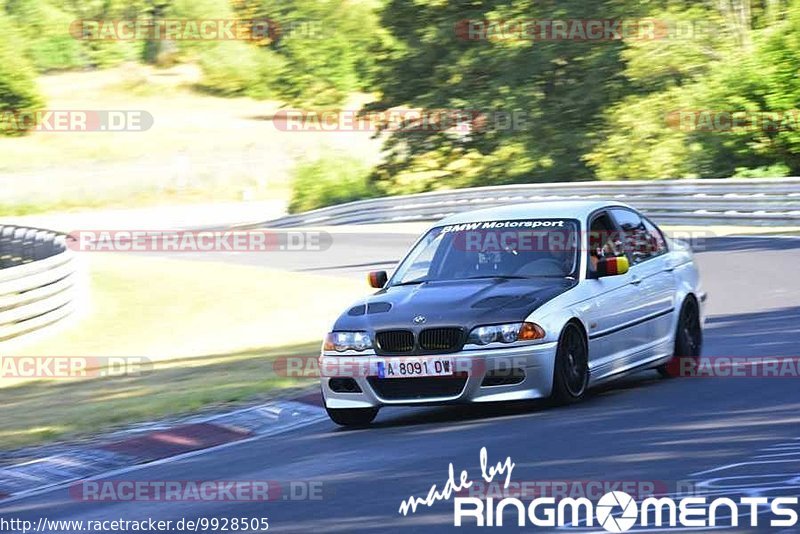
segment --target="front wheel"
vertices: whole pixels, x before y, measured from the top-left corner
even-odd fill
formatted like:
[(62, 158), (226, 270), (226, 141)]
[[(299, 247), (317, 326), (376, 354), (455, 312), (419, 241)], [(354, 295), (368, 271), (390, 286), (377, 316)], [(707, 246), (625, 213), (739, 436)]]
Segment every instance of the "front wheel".
[(586, 339), (581, 330), (575, 323), (569, 323), (563, 330), (559, 340), (556, 356), (554, 375), (552, 400), (559, 404), (566, 404), (580, 401), (585, 395), (589, 381), (588, 358), (588, 348)]
[(326, 411), (333, 422), (341, 426), (366, 426), (374, 420), (378, 413), (379, 409), (375, 408), (338, 409), (332, 409), (326, 407)]
[(687, 371), (692, 372), (695, 364), (700, 355), (702, 347), (702, 331), (698, 306), (695, 300), (690, 297), (682, 306), (676, 331), (674, 353), (671, 360), (657, 368), (658, 372), (664, 377), (669, 378), (685, 375)]

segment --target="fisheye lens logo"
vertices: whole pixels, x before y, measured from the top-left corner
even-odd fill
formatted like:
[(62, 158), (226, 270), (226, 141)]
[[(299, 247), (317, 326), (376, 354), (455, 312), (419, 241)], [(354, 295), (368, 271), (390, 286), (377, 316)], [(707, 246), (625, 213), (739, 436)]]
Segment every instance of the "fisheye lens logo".
[(633, 497), (625, 492), (618, 491), (614, 491), (604, 494), (597, 504), (595, 510), (597, 521), (606, 531), (618, 533), (627, 531), (635, 525), (639, 515), (637, 505)]

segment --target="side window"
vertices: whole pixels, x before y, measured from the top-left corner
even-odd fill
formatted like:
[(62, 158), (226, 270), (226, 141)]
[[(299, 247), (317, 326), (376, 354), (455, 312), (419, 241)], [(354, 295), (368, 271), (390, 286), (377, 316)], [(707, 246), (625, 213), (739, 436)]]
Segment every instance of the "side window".
[(643, 217), (643, 222), (650, 237), (653, 252), (651, 256), (656, 256), (664, 254), (668, 251), (665, 239), (661, 231), (652, 223), (647, 219)]
[(624, 253), (618, 246), (619, 238), (612, 221), (607, 213), (602, 213), (591, 220), (588, 238), (589, 266), (591, 270), (595, 270), (599, 259), (606, 257), (613, 257)]
[(622, 229), (626, 251), (630, 254), (631, 260), (634, 265), (656, 256), (666, 251), (666, 247), (663, 238), (655, 228), (636, 213), (626, 209), (612, 209), (612, 213), (617, 222)]

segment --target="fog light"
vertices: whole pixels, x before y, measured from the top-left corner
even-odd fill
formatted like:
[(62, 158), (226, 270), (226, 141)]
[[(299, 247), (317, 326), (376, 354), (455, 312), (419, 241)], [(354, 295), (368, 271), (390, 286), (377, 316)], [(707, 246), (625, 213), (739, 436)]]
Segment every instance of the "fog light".
[(329, 387), (333, 392), (340, 393), (362, 393), (361, 389), (353, 378), (331, 378), (329, 381)]
[(501, 369), (490, 371), (487, 373), (480, 387), (504, 386), (518, 384), (524, 381), (525, 377), (525, 371), (520, 368), (513, 368), (509, 369)]

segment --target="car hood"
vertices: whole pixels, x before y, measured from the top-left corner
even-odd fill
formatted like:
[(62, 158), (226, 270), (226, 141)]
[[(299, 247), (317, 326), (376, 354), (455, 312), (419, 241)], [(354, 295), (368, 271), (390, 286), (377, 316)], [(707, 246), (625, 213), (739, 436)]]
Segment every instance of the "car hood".
[[(481, 325), (523, 321), (531, 312), (553, 298), (575, 286), (576, 281), (565, 279), (508, 279), (493, 278), (476, 280), (433, 281), (415, 285), (388, 287), (357, 303), (339, 317), (334, 326), (334, 330), (342, 331), (355, 330), (418, 329), (441, 326), (456, 326), (468, 329)], [(424, 324), (413, 321), (417, 316), (425, 316)]]

